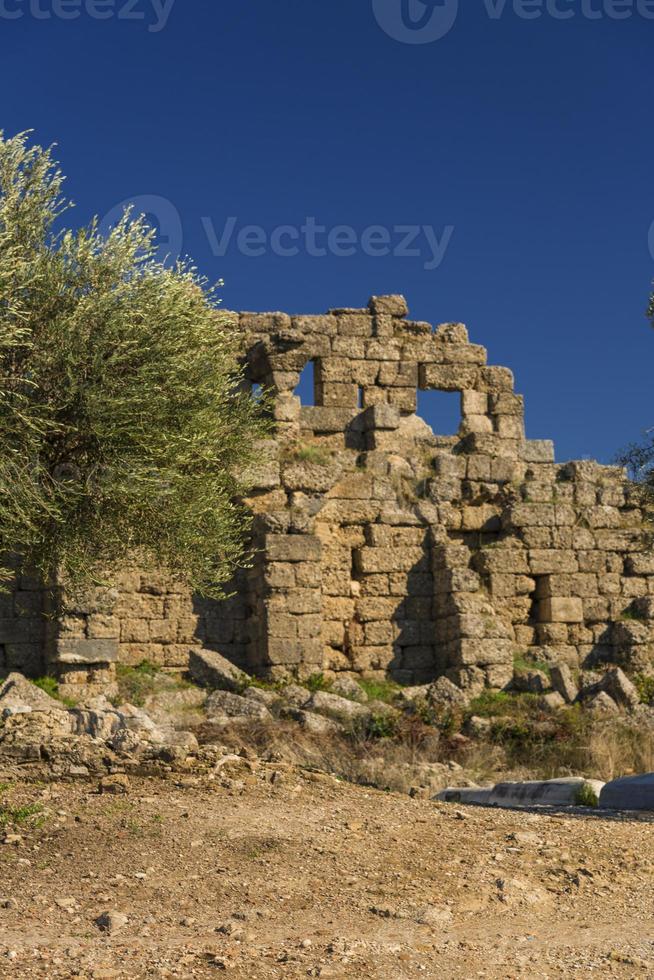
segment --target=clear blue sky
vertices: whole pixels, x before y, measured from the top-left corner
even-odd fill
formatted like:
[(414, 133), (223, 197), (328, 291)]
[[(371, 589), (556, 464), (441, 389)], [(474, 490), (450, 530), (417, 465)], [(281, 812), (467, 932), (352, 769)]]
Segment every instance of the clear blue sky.
[[(364, 306), (371, 293), (403, 292), (416, 319), (466, 321), (473, 340), (488, 346), (492, 362), (511, 366), (527, 402), (528, 435), (555, 438), (559, 460), (591, 455), (606, 461), (653, 421), (654, 334), (643, 317), (654, 269), (654, 180), (654, 3), (623, 0), (558, 0), (557, 10), (574, 14), (565, 21), (544, 10), (497, 0), (465, 0), (447, 32), (455, 0), (298, 0), (177, 0), (164, 12), (158, 0), (0, 0), (0, 126), (9, 134), (32, 127), (40, 143), (55, 141), (80, 223), (130, 197), (154, 196), (171, 202), (159, 215), (176, 246), (175, 214), (179, 214), (184, 248), (211, 279), (224, 278), (227, 308), (319, 313), (331, 306)], [(307, 254), (316, 250), (300, 230), (308, 216), (329, 230), (345, 224), (355, 233), (334, 231), (326, 255)], [(245, 225), (261, 226), (268, 239), (261, 256), (250, 255), (235, 241)], [(222, 256), (213, 253), (207, 228), (220, 240), (228, 218), (236, 218), (234, 234)], [(399, 226), (417, 226), (416, 255), (399, 255)], [(276, 255), (268, 237), (286, 224), (292, 228), (278, 243), (300, 254)]]

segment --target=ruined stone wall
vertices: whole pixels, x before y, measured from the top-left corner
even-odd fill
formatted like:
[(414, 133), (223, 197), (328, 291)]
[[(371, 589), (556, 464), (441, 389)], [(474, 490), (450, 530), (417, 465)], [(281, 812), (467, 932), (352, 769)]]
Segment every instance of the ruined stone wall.
[[(277, 437), (260, 444), (254, 491), (247, 503), (253, 513), (254, 564), (232, 583), (234, 597), (222, 603), (198, 601), (164, 577), (127, 569), (97, 603), (62, 616), (49, 655), (74, 685), (104, 681), (108, 665), (117, 660), (134, 664), (146, 659), (171, 669), (184, 669), (190, 644), (201, 644), (219, 651), (243, 669), (273, 676), (344, 672), (388, 675), (405, 684), (421, 683), (443, 674), (464, 687), (502, 687), (512, 680), (515, 659), (567, 664), (575, 668), (615, 662), (634, 670), (651, 670), (654, 651), (654, 558), (643, 537), (644, 521), (636, 493), (620, 469), (589, 462), (555, 464), (552, 443), (525, 438), (523, 401), (507, 368), (487, 365), (486, 349), (470, 342), (463, 324), (432, 325), (409, 320), (403, 297), (377, 297), (364, 309), (338, 309), (321, 316), (289, 316), (279, 313), (234, 315), (234, 326), (241, 334), (248, 383), (271, 390)], [(415, 414), (418, 390), (459, 392), (462, 424), (454, 437), (436, 434)], [(295, 393), (302, 369), (311, 361), (314, 366), (314, 405), (302, 405)]]

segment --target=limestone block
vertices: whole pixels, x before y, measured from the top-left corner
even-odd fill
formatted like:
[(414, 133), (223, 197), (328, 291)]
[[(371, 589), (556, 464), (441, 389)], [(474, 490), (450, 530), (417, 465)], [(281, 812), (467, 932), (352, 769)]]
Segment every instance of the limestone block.
[(334, 484), (327, 494), (327, 499), (360, 500), (369, 500), (373, 495), (373, 477), (367, 473), (358, 472), (346, 474)]
[(490, 412), (494, 415), (499, 415), (520, 417), (524, 417), (524, 400), (523, 396), (506, 391), (492, 394), (488, 397)]
[(492, 420), (487, 415), (464, 415), (462, 423), (462, 431), (467, 434), (471, 433), (490, 434), (494, 432)]
[(499, 530), (500, 524), (500, 517), (495, 506), (491, 504), (482, 504), (478, 506), (465, 506), (462, 511), (463, 527), (466, 530), (483, 530), (488, 531)]
[(565, 702), (570, 703), (574, 702), (578, 693), (578, 686), (573, 677), (569, 667), (565, 664), (553, 664), (550, 669), (550, 673), (552, 686), (563, 698)]
[(273, 404), (273, 417), (278, 422), (298, 422), (300, 417), (301, 402), (299, 397), (292, 395), (280, 395), (275, 400)]
[(370, 315), (358, 313), (350, 313), (352, 314), (339, 315), (337, 319), (337, 328), (338, 334), (342, 337), (360, 337), (364, 338), (371, 337), (373, 332), (373, 321)]
[(301, 617), (293, 615), (289, 613), (277, 612), (269, 612), (267, 617), (266, 624), (268, 635), (272, 637), (289, 638), (295, 638), (298, 634), (298, 621)]
[(502, 663), (512, 663), (512, 644), (510, 640), (494, 639), (461, 639), (457, 645), (458, 649), (452, 659), (451, 663), (463, 666), (479, 665), (483, 666)]
[(571, 551), (561, 551), (549, 549), (540, 549), (532, 548), (529, 552), (529, 562), (531, 575), (543, 575), (559, 573), (573, 573), (578, 571), (578, 564), (575, 553)]
[(265, 552), (268, 562), (286, 562), (319, 561), (321, 552), (320, 540), (314, 536), (306, 535), (266, 535), (265, 542)]
[(632, 575), (654, 575), (654, 552), (641, 554), (632, 554), (627, 557), (625, 565), (627, 574)]
[(53, 661), (65, 664), (80, 664), (113, 663), (118, 659), (118, 649), (119, 645), (117, 639), (96, 639), (58, 638), (55, 643)]
[(252, 312), (241, 312), (239, 315), (239, 329), (244, 332), (268, 334), (275, 330), (278, 331), (290, 328), (291, 324), (291, 319), (288, 314), (281, 312), (258, 313)]
[(297, 566), (289, 562), (272, 562), (267, 565), (265, 575), (268, 585), (272, 588), (289, 589), (294, 587), (296, 583), (296, 579), (295, 570)]
[(463, 390), (461, 402), (462, 412), (463, 416), (486, 416), (489, 408), (489, 397), (486, 392), (471, 390)]
[(487, 573), (529, 574), (529, 565), (526, 550), (515, 547), (492, 547), (481, 549), (474, 558), (474, 566), (480, 571)]
[(435, 389), (443, 391), (460, 391), (474, 389), (477, 380), (478, 372), (476, 368), (467, 366), (432, 364), (420, 364), (419, 373), (419, 385), (422, 390)]
[(554, 443), (550, 440), (525, 440), (522, 447), (522, 457), (525, 461), (533, 463), (554, 463), (555, 455)]
[(363, 597), (357, 601), (357, 610), (359, 617), (362, 622), (367, 622), (377, 620), (388, 620), (392, 619), (397, 609), (398, 604), (397, 599), (393, 598), (375, 597)]
[(524, 423), (522, 419), (516, 416), (506, 416), (502, 415), (496, 417), (496, 431), (501, 438), (520, 440), (524, 438)]
[(637, 615), (644, 620), (654, 620), (654, 596), (650, 595), (640, 598), (634, 603), (634, 608)]
[(353, 421), (358, 413), (355, 407), (301, 406), (300, 423), (302, 428), (318, 433), (342, 433), (347, 427), (352, 426), (355, 431), (358, 425)]
[(292, 318), (292, 327), (296, 330), (308, 335), (316, 335), (328, 337), (334, 337), (337, 332), (337, 318), (331, 315), (319, 315), (315, 316), (296, 316)]
[(487, 360), (487, 352), (485, 348), (479, 345), (471, 344), (463, 344), (447, 342), (440, 342), (440, 338), (438, 338), (437, 354), (436, 361), (449, 365), (456, 365), (457, 367), (474, 365), (481, 366), (485, 365)]
[[(303, 589), (297, 588), (290, 591), (285, 598), (288, 612), (298, 615), (313, 614), (320, 613), (322, 606), (322, 599), (320, 591), (316, 589)], [(272, 601), (268, 599), (268, 604)]]
[(399, 411), (396, 407), (386, 404), (380, 404), (369, 407), (363, 414), (362, 420), (365, 430), (395, 430), (399, 427), (401, 419)]
[(620, 512), (617, 508), (605, 505), (601, 506), (590, 506), (584, 510), (584, 517), (591, 528), (618, 528), (622, 526), (622, 516)]
[(415, 413), (417, 409), (417, 392), (415, 387), (395, 387), (388, 389), (388, 400), (389, 404), (395, 407), (402, 413)]
[(439, 341), (460, 345), (459, 344), (468, 344), (468, 331), (466, 327), (463, 323), (448, 323), (450, 322), (437, 325), (434, 330), (435, 338)]
[(512, 371), (505, 367), (489, 366), (481, 369), (478, 376), (476, 387), (480, 390), (493, 394), (504, 392), (513, 392), (514, 386), (514, 379)]
[(373, 322), (373, 337), (380, 337), (389, 338), (394, 336), (396, 320), (393, 316), (386, 314), (375, 314)]
[[(364, 576), (359, 582), (360, 588), (360, 595), (363, 597), (375, 597), (380, 596), (387, 597), (391, 594), (395, 594), (391, 588), (388, 574), (372, 574)], [(406, 589), (404, 585), (400, 590), (399, 594), (405, 594)], [(400, 576), (405, 584), (406, 581), (406, 575)]]
[(598, 622), (605, 622), (609, 616), (609, 601), (605, 598), (589, 598), (584, 600), (584, 620), (589, 623)]
[(401, 295), (390, 295), (386, 296), (372, 296), (369, 302), (368, 307), (372, 313), (377, 314), (388, 315), (401, 318), (407, 316), (409, 311), (406, 299)]
[(574, 623), (583, 622), (583, 605), (581, 599), (574, 597), (551, 597), (542, 600), (539, 604), (539, 618), (541, 622), (566, 623)]

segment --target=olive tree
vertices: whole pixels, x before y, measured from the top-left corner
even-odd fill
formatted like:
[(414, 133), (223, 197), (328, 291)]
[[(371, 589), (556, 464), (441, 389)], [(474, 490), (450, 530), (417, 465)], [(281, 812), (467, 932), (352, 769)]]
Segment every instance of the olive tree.
[(62, 194), (63, 177), (49, 150), (30, 144), (28, 133), (6, 139), (0, 131), (0, 555), (16, 555), (47, 578), (55, 572), (74, 588), (97, 582), (100, 568), (109, 568), (136, 554), (143, 563), (165, 567), (202, 595), (221, 596), (221, 586), (241, 563), (248, 518), (238, 501), (247, 490), (247, 475), (256, 442), (265, 429), (261, 408), (241, 380), (237, 333), (218, 308), (216, 292), (186, 261), (170, 267), (157, 261), (154, 233), (143, 218), (127, 213), (105, 237), (100, 233), (97, 219), (76, 231), (60, 227), (71, 204)]
[[(628, 467), (631, 476), (640, 485), (648, 511), (654, 514), (654, 426), (647, 430), (645, 438), (639, 443), (629, 446), (620, 458), (620, 462)], [(650, 298), (647, 314), (651, 325), (654, 328), (654, 291)]]

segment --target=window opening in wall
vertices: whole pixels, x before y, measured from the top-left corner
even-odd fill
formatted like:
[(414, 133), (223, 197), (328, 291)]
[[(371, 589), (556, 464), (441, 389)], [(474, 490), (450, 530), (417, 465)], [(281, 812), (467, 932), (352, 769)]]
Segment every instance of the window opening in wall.
[(362, 409), (364, 406), (364, 390), (362, 386), (359, 386), (358, 389), (357, 402), (358, 408)]
[(295, 390), (295, 395), (299, 397), (302, 405), (307, 406), (314, 406), (316, 402), (315, 392), (316, 380), (315, 362), (312, 360), (307, 363), (301, 373), (299, 382)]
[(251, 388), (251, 392), (253, 400), (257, 401), (261, 401), (263, 394), (263, 386), (259, 383), (253, 383)]
[(461, 413), (461, 392), (454, 392), (435, 390), (418, 390), (417, 413), (431, 428), (435, 435), (450, 436), (458, 433), (462, 418)]

